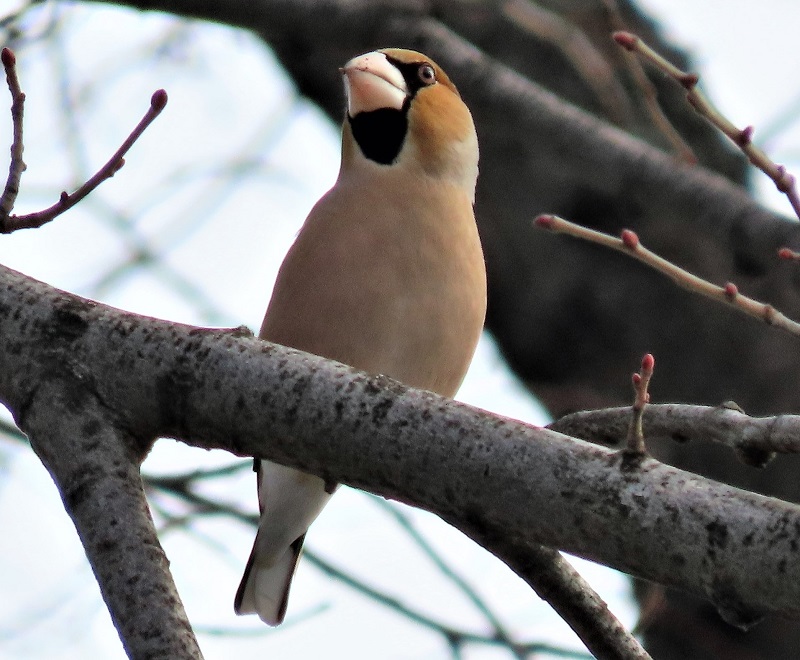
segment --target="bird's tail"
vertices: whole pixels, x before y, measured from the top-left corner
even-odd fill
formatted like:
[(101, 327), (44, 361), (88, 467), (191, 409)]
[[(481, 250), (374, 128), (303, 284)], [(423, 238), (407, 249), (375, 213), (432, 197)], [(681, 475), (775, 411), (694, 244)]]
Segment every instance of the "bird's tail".
[(243, 577), (237, 591), (234, 603), (235, 612), (239, 615), (257, 613), (263, 622), (271, 626), (278, 626), (284, 619), (288, 602), (288, 597), (291, 583), (301, 552), (305, 534), (292, 543), (283, 555), (270, 564), (259, 563), (258, 542), (257, 538), (246, 566)]

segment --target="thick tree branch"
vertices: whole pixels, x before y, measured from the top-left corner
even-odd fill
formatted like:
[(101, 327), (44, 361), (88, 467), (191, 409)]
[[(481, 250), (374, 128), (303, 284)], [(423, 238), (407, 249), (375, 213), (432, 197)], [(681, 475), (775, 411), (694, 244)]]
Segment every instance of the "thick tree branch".
[[(6, 299), (0, 293), (0, 309), (13, 309), (15, 300), (31, 312), (37, 298), (39, 312), (14, 314), (18, 318), (0, 324), (0, 336), (19, 339), (6, 344), (7, 356), (0, 355), (0, 369), (8, 368), (6, 379), (0, 378), (0, 399), (7, 403), (21, 428), (35, 438), (28, 416), (29, 401), (38, 395), (40, 382), (61, 383), (60, 392), (82, 392), (85, 387), (111, 412), (120, 428), (132, 437), (172, 436), (207, 448), (220, 447), (238, 454), (263, 456), (261, 437), (266, 433), (277, 442), (279, 462), (301, 450), (298, 433), (310, 432), (315, 437), (342, 441), (325, 430), (330, 412), (340, 421), (342, 433), (354, 432), (366, 422), (383, 439), (384, 450), (372, 456), (336, 452), (356, 474), (334, 479), (407, 502), (428, 508), (459, 526), (506, 562), (561, 614), (597, 657), (623, 660), (649, 657), (582, 578), (557, 553), (529, 540), (522, 545), (510, 543), (511, 554), (504, 558), (504, 534), (474, 508), (465, 515), (463, 501), (448, 504), (444, 511), (431, 504), (424, 481), (409, 495), (402, 476), (408, 456), (396, 440), (415, 445), (416, 425), (442, 413), (453, 403), (430, 393), (416, 392), (382, 376), (370, 377), (341, 365), (247, 337), (251, 333), (241, 329), (225, 332), (186, 327), (127, 314), (56, 290), (0, 266)], [(409, 394), (417, 421), (386, 419), (395, 397)], [(320, 474), (338, 474), (338, 465), (329, 473), (324, 450), (318, 462), (297, 464), (294, 457), (287, 462)], [(226, 428), (225, 420), (228, 414), (241, 415), (239, 423)], [(464, 488), (455, 463), (452, 488)], [(54, 467), (51, 471), (60, 489), (68, 487)], [(235, 385), (225, 380), (237, 372), (246, 379)], [(444, 504), (450, 495), (439, 490), (432, 498)], [(206, 395), (220, 400), (209, 406), (200, 400)], [(139, 605), (150, 594), (135, 589)], [(252, 377), (267, 386), (251, 391)], [(87, 430), (88, 450), (94, 446), (94, 435)], [(262, 380), (264, 367), (272, 371), (272, 379)], [(83, 536), (82, 519), (72, 518)], [(52, 464), (58, 464), (58, 453), (51, 453)], [(138, 479), (126, 488), (141, 488)], [(308, 415), (316, 420), (308, 428)], [(249, 390), (246, 397), (235, 392)], [(367, 475), (358, 477), (371, 464)], [(147, 445), (138, 447), (142, 456)]]
[[(49, 471), (59, 489), (65, 508), (73, 520), (111, 616), (127, 654), (132, 658), (162, 658), (194, 660), (202, 657), (170, 572), (169, 563), (159, 542), (142, 488), (139, 473), (142, 446), (118, 427), (116, 417), (97, 398), (92, 374), (82, 370), (78, 360), (59, 373), (65, 365), (45, 367), (50, 376), (27, 389), (24, 405), (15, 409), (19, 426), (27, 433), (32, 447)], [(57, 323), (50, 326), (60, 337), (52, 337), (57, 344), (72, 333), (68, 321), (57, 330)], [(45, 364), (50, 359), (42, 353)], [(3, 332), (4, 341), (10, 337)]]
[(333, 363), (232, 332), (204, 330), (131, 315), (56, 290), (4, 268), (0, 280), (0, 333), (6, 340), (0, 356), (0, 395), (26, 430), (24, 410), (40, 383), (83, 376), (103, 405), (115, 411), (122, 427), (134, 437), (175, 436), (192, 444), (275, 460), (434, 512), (475, 539), (515, 568), (542, 543), (662, 583), (711, 598), (729, 619), (745, 626), (767, 610), (800, 617), (800, 562), (794, 561), (793, 545), (800, 541), (800, 510), (795, 506), (725, 486), (650, 460), (626, 460), (622, 455), (545, 430), (502, 418)]

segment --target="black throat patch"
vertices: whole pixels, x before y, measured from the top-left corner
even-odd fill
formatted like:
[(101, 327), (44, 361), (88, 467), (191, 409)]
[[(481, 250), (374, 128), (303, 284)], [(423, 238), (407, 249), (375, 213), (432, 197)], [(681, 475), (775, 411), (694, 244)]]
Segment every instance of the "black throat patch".
[(353, 117), (348, 117), (354, 138), (365, 157), (380, 164), (390, 165), (398, 158), (408, 129), (408, 101), (401, 110), (389, 108), (383, 108), (368, 112), (363, 112)]

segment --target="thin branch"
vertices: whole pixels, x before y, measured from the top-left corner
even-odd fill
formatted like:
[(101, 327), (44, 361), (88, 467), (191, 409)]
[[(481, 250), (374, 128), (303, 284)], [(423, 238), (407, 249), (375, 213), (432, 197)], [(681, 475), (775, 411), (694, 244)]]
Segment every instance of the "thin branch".
[[(510, 549), (503, 558), (507, 565), (518, 575), (544, 600), (556, 611), (594, 655), (605, 660), (651, 660), (649, 655), (634, 636), (626, 629), (610, 610), (605, 602), (567, 560), (557, 550), (532, 543)], [(474, 538), (481, 539), (485, 532), (473, 528)]]
[(227, 465), (205, 469), (200, 469), (179, 473), (172, 473), (168, 475), (151, 475), (143, 474), (143, 480), (147, 483), (157, 484), (163, 487), (167, 484), (181, 485), (199, 481), (212, 480), (221, 477), (226, 477), (247, 470), (252, 471), (252, 462), (247, 462), (239, 460), (235, 462)]
[(206, 624), (193, 624), (193, 630), (198, 634), (219, 637), (249, 638), (266, 637), (281, 633), (287, 629), (301, 624), (327, 611), (331, 606), (327, 603), (321, 603), (299, 613), (288, 615), (281, 625), (280, 629), (267, 627), (260, 624), (251, 628), (245, 628), (221, 626), (213, 626)]
[[(636, 659), (645, 660), (649, 657), (634, 638), (624, 629), (607, 607), (605, 603), (571, 565), (558, 552), (545, 548), (528, 546), (524, 554), (509, 564), (536, 592), (546, 602), (550, 604), (588, 647), (605, 658)], [(535, 647), (540, 651), (546, 651), (540, 645), (515, 642), (505, 633), (497, 619), (489, 612), (489, 618), (495, 629), (494, 635), (487, 636), (456, 629), (408, 607), (398, 600), (377, 590), (350, 574), (332, 565), (312, 551), (306, 550), (305, 558), (332, 577), (416, 623), (437, 631), (458, 648), (467, 643), (498, 645), (506, 648), (517, 657), (523, 657)], [(194, 507), (194, 514), (211, 515), (226, 513), (255, 526), (258, 520), (257, 516), (243, 512), (236, 507), (211, 500), (193, 491), (191, 482), (179, 476), (149, 476), (144, 483), (150, 488), (158, 488), (181, 498)], [(191, 517), (191, 513), (180, 517), (179, 524), (185, 524)]]
[[(0, 233), (8, 233), (27, 228), (37, 228), (51, 221), (72, 207), (88, 195), (103, 182), (113, 176), (125, 163), (124, 156), (145, 130), (163, 110), (167, 102), (167, 93), (161, 89), (153, 93), (148, 110), (140, 121), (120, 147), (105, 164), (88, 180), (73, 193), (62, 192), (58, 202), (48, 208), (41, 211), (20, 216), (14, 215), (7, 215), (0, 216)], [(21, 137), (21, 117), (20, 119), (20, 139)], [(21, 155), (22, 146), (21, 142), (19, 147)]]
[(507, 646), (506, 642), (497, 639), (463, 630), (459, 630), (408, 607), (400, 600), (374, 588), (351, 574), (337, 567), (315, 553), (306, 553), (306, 559), (324, 573), (374, 601), (387, 607), (417, 624), (441, 634), (461, 647), (464, 643), (474, 643)]
[(670, 278), (676, 284), (682, 288), (728, 305), (752, 317), (800, 337), (800, 323), (790, 319), (770, 305), (741, 294), (735, 284), (729, 282), (722, 286), (715, 285), (683, 269), (649, 250), (642, 245), (636, 233), (630, 230), (623, 230), (619, 238), (581, 226), (557, 216), (544, 214), (537, 217), (534, 221), (537, 226), (557, 233), (561, 233), (604, 246), (631, 256)]
[(422, 535), (416, 528), (410, 518), (394, 504), (382, 498), (371, 496), (370, 499), (378, 506), (391, 515), (400, 526), (410, 537), (443, 575), (452, 582), (477, 609), (494, 629), (494, 638), (506, 645), (514, 656), (520, 659), (524, 658), (521, 645), (515, 642), (498, 617), (489, 606), (464, 578), (457, 574), (451, 565), (447, 563)]
[(496, 637), (489, 637), (470, 632), (457, 630), (408, 608), (400, 601), (374, 589), (351, 575), (342, 571), (316, 554), (311, 557), (307, 557), (318, 569), (353, 588), (361, 593), (382, 604), (388, 606), (424, 627), (434, 630), (445, 636), (456, 648), (460, 649), (466, 644), (477, 644), (506, 647), (515, 654), (545, 653), (559, 657), (583, 659), (587, 657), (585, 653), (567, 650), (541, 643), (532, 642), (528, 643), (515, 643), (512, 647), (507, 640), (501, 640)]
[(627, 50), (638, 54), (653, 64), (684, 87), (687, 91), (687, 100), (696, 111), (727, 136), (746, 155), (750, 162), (772, 179), (777, 189), (787, 197), (796, 215), (800, 219), (800, 197), (797, 190), (795, 177), (789, 173), (783, 165), (779, 165), (770, 159), (763, 150), (752, 143), (754, 128), (750, 126), (740, 129), (718, 111), (698, 89), (699, 74), (686, 72), (675, 66), (647, 45), (637, 35), (622, 31), (614, 33), (613, 37), (618, 44)]
[(5, 71), (7, 83), (12, 97), (11, 111), (13, 131), (13, 139), (11, 149), (11, 159), (7, 181), (0, 202), (0, 228), (4, 223), (14, 206), (19, 190), (22, 173), (26, 168), (23, 158), (23, 121), (25, 94), (22, 92), (16, 70), (16, 58), (12, 50), (4, 47), (0, 56)]
[(789, 261), (800, 261), (800, 252), (795, 251), (787, 247), (782, 247), (778, 249), (778, 258)]
[(12, 423), (0, 418), (0, 435), (6, 436), (6, 438), (15, 440), (21, 442), (27, 442), (27, 437)]
[[(664, 137), (679, 159), (688, 164), (696, 164), (698, 159), (691, 147), (684, 139), (665, 114), (658, 101), (656, 92), (653, 84), (647, 76), (639, 60), (635, 57), (625, 54), (624, 60), (634, 83), (640, 91), (645, 110), (653, 125)], [(623, 18), (616, 0), (602, 0), (610, 23), (614, 30), (621, 31), (625, 27)]]

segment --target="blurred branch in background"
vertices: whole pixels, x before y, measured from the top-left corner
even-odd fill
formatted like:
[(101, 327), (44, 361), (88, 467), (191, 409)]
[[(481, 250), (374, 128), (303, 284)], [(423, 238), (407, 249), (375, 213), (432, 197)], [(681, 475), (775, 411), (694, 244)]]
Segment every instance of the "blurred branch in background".
[[(408, 606), (389, 594), (371, 586), (348, 571), (326, 560), (319, 553), (307, 548), (304, 552), (305, 559), (329, 577), (340, 582), (361, 595), (415, 624), (431, 630), (442, 636), (453, 651), (454, 657), (461, 657), (470, 645), (499, 647), (508, 651), (512, 657), (524, 658), (533, 653), (547, 656), (571, 658), (590, 658), (586, 654), (546, 644), (514, 641), (493, 611), (414, 527), (412, 522), (399, 506), (365, 493), (365, 498), (374, 503), (407, 534), (443, 575), (457, 586), (463, 596), (474, 604), (494, 630), (486, 635), (467, 630), (459, 630), (441, 621), (437, 621), (416, 608)], [(191, 528), (197, 518), (205, 516), (227, 516), (244, 523), (253, 528), (257, 527), (258, 515), (240, 510), (236, 506), (199, 495), (199, 484), (208, 479), (215, 480), (251, 467), (239, 462), (228, 466), (184, 474), (145, 477), (145, 483), (149, 489), (154, 508), (163, 520), (162, 532), (184, 529), (191, 534), (197, 534)], [(169, 511), (176, 499), (185, 510), (177, 515)], [(305, 615), (299, 615), (301, 620), (322, 610), (325, 604)], [(173, 504), (166, 505), (160, 501), (166, 496)], [(290, 623), (298, 623), (298, 617), (293, 617)]]
[(10, 233), (23, 229), (38, 228), (60, 216), (81, 201), (92, 192), (104, 181), (115, 175), (125, 164), (124, 156), (147, 128), (163, 110), (167, 102), (167, 96), (165, 90), (157, 90), (151, 97), (150, 106), (144, 116), (129, 135), (106, 163), (72, 193), (62, 190), (56, 203), (41, 211), (20, 215), (11, 213), (14, 207), (19, 190), (22, 173), (27, 167), (22, 159), (23, 145), (23, 110), (25, 95), (21, 90), (16, 72), (16, 57), (11, 49), (3, 47), (1, 56), (9, 87), (12, 94), (12, 118), (14, 138), (11, 149), (11, 161), (8, 178), (0, 202), (0, 233)]
[[(305, 559), (324, 574), (412, 623), (439, 634), (452, 650), (454, 658), (460, 658), (473, 646), (489, 646), (507, 650), (511, 657), (526, 658), (532, 654), (546, 657), (588, 659), (590, 655), (545, 643), (513, 641), (494, 611), (433, 547), (416, 528), (401, 506), (368, 494), (360, 494), (365, 499), (378, 507), (389, 519), (399, 526), (445, 578), (455, 584), (462, 595), (477, 608), (494, 631), (487, 634), (453, 627), (442, 621), (437, 621), (423, 612), (372, 586), (349, 571), (326, 560), (319, 553), (307, 548), (304, 553)], [(253, 529), (257, 527), (259, 515), (244, 511), (236, 505), (200, 494), (211, 480), (215, 492), (234, 491), (236, 481), (228, 478), (251, 472), (251, 461), (238, 461), (227, 465), (183, 473), (143, 476), (152, 510), (159, 522), (159, 535), (163, 538), (169, 534), (184, 534), (195, 543), (206, 545), (223, 560), (227, 559), (228, 550), (214, 538), (200, 531), (198, 523), (201, 519), (219, 517), (235, 520)], [(275, 632), (260, 625), (248, 629), (212, 627), (202, 624), (195, 627), (199, 634), (227, 635), (268, 636)], [(25, 436), (12, 424), (0, 419), (0, 431), (7, 439), (25, 443)], [(327, 604), (322, 603), (306, 612), (290, 617), (288, 625), (296, 625), (325, 611)]]

